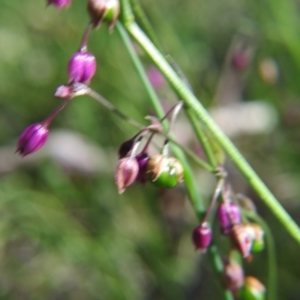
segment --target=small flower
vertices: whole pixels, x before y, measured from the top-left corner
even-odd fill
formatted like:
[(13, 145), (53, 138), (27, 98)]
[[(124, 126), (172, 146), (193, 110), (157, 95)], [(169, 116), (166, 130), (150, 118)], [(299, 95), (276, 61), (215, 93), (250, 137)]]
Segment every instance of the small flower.
[(193, 241), (197, 250), (205, 251), (211, 243), (212, 233), (211, 229), (206, 221), (194, 229), (192, 239), (193, 237)]
[(109, 29), (112, 30), (116, 22), (120, 12), (120, 5), (119, 0), (89, 0), (87, 6), (90, 17), (94, 27), (98, 27), (101, 23), (102, 21), (106, 21), (109, 25)]
[(62, 8), (70, 5), (71, 1), (72, 0), (48, 0), (47, 3), (47, 5), (52, 5), (50, 4), (57, 6), (57, 8)]
[(47, 139), (49, 130), (44, 125), (39, 123), (35, 123), (26, 128), (23, 132), (19, 138), (17, 146), (16, 152), (19, 152), (23, 157), (34, 152), (38, 151), (45, 143)]
[(232, 227), (230, 234), (233, 242), (244, 258), (246, 258), (250, 256), (252, 245), (252, 239), (251, 235), (247, 229), (246, 230), (245, 224), (237, 224)]
[(126, 189), (129, 186), (135, 181), (138, 175), (139, 170), (139, 166), (137, 160), (133, 157), (125, 157), (121, 159), (120, 159), (116, 168), (115, 177), (115, 182), (117, 186), (119, 194), (122, 194)]
[(161, 154), (157, 154), (149, 159), (147, 166), (147, 173), (151, 181), (156, 185), (160, 187), (169, 188), (175, 187), (179, 183), (183, 181), (183, 168), (180, 162), (176, 158), (172, 157), (168, 157)]
[(94, 75), (96, 71), (96, 60), (94, 56), (89, 52), (82, 50), (83, 51), (76, 52), (71, 58), (68, 65), (69, 81), (69, 83), (74, 83), (78, 82), (83, 83), (89, 83), (91, 79)]
[(232, 226), (232, 225), (239, 224), (241, 221), (241, 215), (240, 210), (238, 205), (233, 202), (229, 201), (231, 202), (226, 201), (226, 202), (221, 203), (218, 208), (217, 213), (218, 218), (221, 228), (223, 234), (227, 234), (229, 233)]
[(231, 291), (235, 291), (236, 290), (242, 286), (244, 282), (244, 273), (242, 267), (237, 263), (233, 261), (227, 260), (225, 262), (223, 274), (225, 282), (226, 288)]
[(136, 179), (136, 182), (143, 184), (145, 184), (146, 183), (148, 179), (147, 172), (147, 168), (148, 162), (150, 158), (147, 153), (141, 152), (143, 153), (140, 153), (135, 157), (137, 161), (139, 166), (139, 170), (138, 175)]
[(265, 298), (266, 289), (264, 285), (257, 279), (256, 278), (251, 276), (247, 276), (245, 279), (244, 286), (240, 289), (239, 298), (241, 300), (264, 300)]

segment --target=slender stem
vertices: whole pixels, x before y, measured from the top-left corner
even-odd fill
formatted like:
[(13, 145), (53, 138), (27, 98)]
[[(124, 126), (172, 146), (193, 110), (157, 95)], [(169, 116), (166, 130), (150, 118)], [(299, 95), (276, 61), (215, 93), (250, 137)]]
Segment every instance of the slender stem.
[[(228, 156), (240, 171), (249, 183), (286, 229), (295, 240), (300, 244), (300, 230), (298, 226), (295, 222), (284, 209), (278, 201), (254, 171), (248, 163), (229, 139), (212, 119), (200, 102), (187, 87), (178, 76), (165, 59), (135, 22), (125, 22), (125, 26), (127, 30), (131, 35), (140, 45), (160, 70), (165, 76), (174, 90), (187, 106), (191, 108), (199, 119), (207, 128), (215, 139), (227, 154)], [(126, 0), (121, 1), (126, 4)]]
[[(137, 71), (139, 75), (151, 102), (154, 109), (159, 118), (163, 118), (164, 114), (162, 107), (159, 100), (148, 79), (145, 71), (136, 53), (133, 48), (132, 44), (127, 33), (120, 22), (117, 22), (116, 27)], [(193, 205), (196, 213), (198, 217), (202, 217), (205, 210), (203, 202), (199, 190), (198, 185), (195, 180), (195, 178), (189, 165), (182, 151), (177, 147), (171, 146), (174, 153), (181, 162), (183, 166), (184, 170), (184, 176), (186, 188)], [(166, 129), (166, 125), (167, 124), (163, 123), (164, 128)], [(124, 10), (126, 7), (123, 6)], [(125, 23), (128, 21), (126, 19)]]
[(188, 115), (190, 120), (198, 139), (202, 146), (206, 156), (211, 166), (216, 167), (217, 167), (217, 163), (218, 164), (215, 156), (210, 143), (207, 137), (200, 126), (199, 122), (192, 110), (188, 109), (186, 111)]
[[(211, 260), (220, 280), (221, 283), (224, 279), (223, 278), (223, 273), (224, 267), (223, 262), (218, 252), (218, 250), (216, 246), (215, 245), (211, 245), (208, 249), (208, 252), (210, 256)], [(225, 289), (223, 289), (223, 295), (226, 300), (234, 300), (234, 298), (231, 292)]]

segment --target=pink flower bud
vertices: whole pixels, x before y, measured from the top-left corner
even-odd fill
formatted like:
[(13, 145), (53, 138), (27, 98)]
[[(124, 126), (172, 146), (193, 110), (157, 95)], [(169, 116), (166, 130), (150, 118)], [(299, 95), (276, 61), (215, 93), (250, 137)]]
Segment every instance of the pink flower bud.
[(231, 237), (233, 242), (236, 247), (240, 252), (244, 258), (246, 258), (250, 256), (252, 245), (252, 239), (251, 235), (248, 230), (245, 226), (245, 224), (237, 224), (232, 227), (231, 232)]
[(79, 51), (74, 54), (71, 58), (68, 65), (69, 81), (69, 83), (73, 83), (77, 82), (84, 83), (89, 83), (91, 79), (94, 75), (96, 71), (96, 60), (94, 56), (89, 52), (85, 51)]
[(239, 224), (241, 221), (241, 215), (240, 210), (238, 205), (232, 202), (224, 202), (219, 205), (217, 212), (218, 219), (220, 224), (221, 228), (223, 234), (227, 234), (229, 233), (232, 226), (232, 225)]
[(152, 66), (153, 67), (149, 67), (149, 69), (147, 71), (147, 75), (150, 82), (153, 87), (153, 88), (158, 89), (162, 87), (164, 85), (165, 81), (164, 77), (162, 75), (159, 70)]
[(19, 138), (16, 152), (19, 152), (23, 157), (34, 152), (38, 151), (45, 143), (47, 139), (49, 130), (44, 125), (39, 123), (35, 123), (26, 128), (23, 132)]
[(193, 237), (193, 241), (197, 250), (205, 251), (211, 243), (212, 233), (211, 229), (206, 221), (194, 229), (192, 239)]
[(243, 285), (244, 281), (244, 273), (242, 267), (237, 263), (233, 261), (226, 261), (224, 267), (223, 275), (224, 277), (226, 288), (229, 290), (234, 291), (241, 287)]
[(47, 3), (48, 5), (52, 5), (51, 4), (56, 6), (58, 8), (62, 8), (70, 5), (71, 1), (72, 0), (48, 0)]
[(117, 186), (119, 194), (122, 194), (126, 189), (129, 186), (136, 180), (139, 170), (139, 166), (137, 160), (133, 157), (125, 157), (121, 159), (120, 159), (116, 168), (115, 177), (115, 182)]

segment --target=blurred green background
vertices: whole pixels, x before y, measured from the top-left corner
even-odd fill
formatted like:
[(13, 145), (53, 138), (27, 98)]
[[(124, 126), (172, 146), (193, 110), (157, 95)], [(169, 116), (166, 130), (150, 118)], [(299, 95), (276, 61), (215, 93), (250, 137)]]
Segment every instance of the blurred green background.
[[(191, 232), (198, 223), (182, 187), (161, 193), (151, 185), (130, 187), (124, 195), (119, 196), (114, 185), (114, 171), (117, 160), (117, 150), (120, 143), (134, 135), (136, 130), (89, 98), (79, 98), (70, 103), (54, 120), (48, 144), (39, 152), (23, 159), (14, 154), (17, 137), (29, 124), (43, 120), (61, 101), (52, 97), (57, 86), (67, 82), (66, 66), (70, 57), (77, 49), (88, 18), (85, 9), (86, 1), (74, 0), (70, 8), (58, 12), (53, 6), (46, 8), (45, 1), (29, 0), (25, 1), (1, 0), (0, 7), (0, 279), (0, 299), (222, 299), (221, 287), (206, 255), (195, 252), (191, 240)], [(142, 4), (166, 53), (171, 54), (186, 75), (196, 94), (208, 108), (214, 108), (222, 118), (225, 108), (246, 107), (246, 113), (251, 104), (257, 104), (261, 117), (238, 119), (238, 112), (232, 119), (237, 132), (228, 134), (296, 221), (300, 224), (300, 170), (300, 98), (300, 28), (299, 1), (285, 0), (238, 0), (216, 1), (143, 0)], [(109, 35), (105, 25), (90, 35), (89, 49), (97, 58), (98, 70), (90, 85), (131, 117), (146, 124), (143, 118), (152, 111), (146, 94), (117, 33)], [(277, 250), (278, 282), (278, 299), (299, 299), (300, 295), (298, 258), (299, 248), (232, 166), (227, 165), (235, 191), (245, 193), (254, 200), (262, 217), (267, 221), (274, 235)], [(267, 277), (267, 255), (265, 250), (245, 266), (247, 274), (256, 276), (265, 284)], [(176, 130), (178, 140), (195, 151), (199, 150), (185, 120), (182, 116)], [(195, 167), (195, 175), (205, 199), (209, 199), (215, 183), (212, 177)], [(175, 103), (175, 97), (166, 84), (157, 91), (166, 106)], [(226, 255), (229, 245), (228, 241), (216, 234), (222, 256)], [(232, 65), (236, 55), (241, 55), (242, 65)], [(137, 47), (147, 69), (151, 64)], [(267, 121), (256, 131), (251, 127), (263, 121)]]

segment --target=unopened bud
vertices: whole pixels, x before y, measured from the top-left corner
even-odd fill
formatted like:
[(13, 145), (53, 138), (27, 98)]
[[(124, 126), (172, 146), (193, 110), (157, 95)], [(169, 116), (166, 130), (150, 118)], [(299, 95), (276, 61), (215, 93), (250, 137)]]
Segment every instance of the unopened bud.
[(233, 261), (227, 261), (226, 263), (225, 261), (224, 272), (223, 272), (226, 288), (229, 290), (234, 291), (241, 287), (243, 285), (244, 281), (244, 273), (242, 267), (237, 263)]
[(47, 139), (48, 135), (48, 128), (44, 126), (45, 125), (39, 123), (35, 123), (26, 128), (23, 132), (19, 138), (16, 151), (17, 152), (23, 157), (27, 155), (35, 152), (39, 150), (45, 143)]
[(175, 187), (179, 183), (183, 181), (183, 168), (181, 164), (177, 159), (173, 157), (169, 157), (159, 154), (157, 154), (149, 159), (147, 167), (147, 173), (151, 181), (157, 186), (165, 188), (170, 188)]
[(256, 253), (262, 251), (264, 248), (264, 232), (261, 227), (257, 224), (253, 223), (248, 223), (244, 225), (245, 229), (248, 231), (250, 236), (251, 236), (252, 242), (252, 246), (251, 251), (252, 253)]
[(207, 249), (211, 242), (212, 236), (212, 232), (210, 227), (208, 223), (206, 222), (204, 222), (194, 229), (192, 239), (193, 237), (193, 241), (197, 250), (205, 251)]
[(139, 166), (139, 170), (138, 175), (136, 179), (136, 182), (143, 184), (145, 184), (146, 183), (148, 179), (147, 174), (147, 168), (148, 162), (150, 158), (147, 153), (142, 152), (135, 157), (137, 161)]
[(139, 166), (137, 160), (133, 157), (125, 157), (121, 159), (120, 159), (116, 168), (115, 177), (115, 182), (117, 186), (119, 194), (122, 194), (126, 189), (129, 186), (133, 183), (137, 177), (139, 170)]
[(244, 286), (240, 289), (239, 298), (241, 300), (264, 300), (265, 298), (266, 289), (264, 285), (257, 279), (256, 278), (251, 276), (247, 276), (244, 282)]
[(249, 256), (251, 252), (252, 242), (252, 238), (249, 232), (245, 227), (244, 224), (237, 224), (232, 227), (230, 234), (233, 242), (244, 258), (250, 257)]
[(79, 51), (74, 54), (71, 58), (68, 65), (69, 83), (74, 83), (78, 82), (83, 83), (89, 83), (91, 79), (94, 75), (96, 71), (96, 60), (94, 56), (94, 55), (89, 52), (85, 51)]
[(120, 159), (127, 156), (131, 150), (132, 150), (134, 145), (135, 145), (135, 143), (134, 139), (129, 139), (131, 140), (128, 140), (122, 143), (118, 151), (119, 155), (119, 157)]
[(218, 218), (221, 228), (223, 234), (229, 234), (232, 226), (241, 222), (241, 215), (240, 210), (238, 205), (233, 202), (226, 202), (228, 201), (221, 203), (218, 208), (217, 213)]
[(59, 7), (59, 9), (70, 5), (71, 1), (72, 0), (48, 0), (47, 3), (47, 5), (55, 5), (58, 9)]
[(119, 0), (89, 0), (87, 5), (88, 11), (90, 15), (92, 23), (93, 23), (94, 27), (96, 27), (100, 25), (102, 21), (106, 21), (109, 25), (109, 29), (112, 30), (116, 22), (120, 12), (120, 5)]

